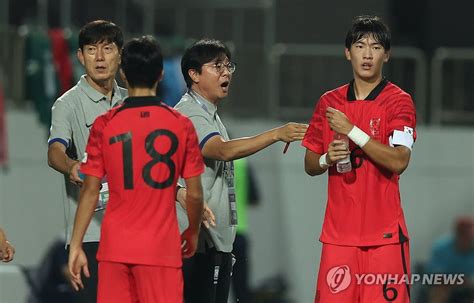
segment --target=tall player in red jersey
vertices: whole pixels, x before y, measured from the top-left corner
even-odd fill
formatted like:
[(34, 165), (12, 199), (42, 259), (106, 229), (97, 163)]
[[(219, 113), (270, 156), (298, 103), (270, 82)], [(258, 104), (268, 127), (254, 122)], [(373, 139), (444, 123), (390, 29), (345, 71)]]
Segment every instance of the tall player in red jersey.
[[(88, 277), (87, 259), (82, 248), (82, 239), (96, 207), (101, 180), (105, 175), (108, 179), (110, 196), (101, 229), (101, 239), (97, 256), (99, 267), (98, 303), (155, 302), (159, 303), (182, 302), (183, 298), (182, 257), (191, 257), (196, 249), (202, 214), (202, 191), (200, 175), (205, 170), (195, 131), (190, 120), (159, 101), (156, 96), (156, 88), (163, 75), (162, 70), (163, 63), (161, 50), (157, 42), (150, 36), (132, 40), (125, 45), (122, 52), (121, 74), (129, 89), (129, 96), (122, 105), (98, 117), (92, 128), (81, 169), (86, 176), (81, 192), (69, 254), (69, 270), (72, 276), (71, 280), (76, 289), (82, 288), (81, 273)], [(184, 178), (187, 188), (186, 204), (189, 221), (189, 226), (181, 238), (178, 228), (175, 204), (175, 193), (177, 180), (180, 176)]]
[[(324, 94), (319, 100), (302, 144), (307, 148), (305, 159), (305, 170), (310, 176), (321, 175), (328, 170), (328, 201), (320, 240), (323, 244), (315, 301), (323, 303), (356, 303), (409, 302), (410, 291), (406, 279), (409, 273), (408, 235), (400, 199), (399, 186), (399, 175), (407, 168), (415, 138), (416, 117), (414, 104), (410, 96), (382, 76), (382, 66), (389, 60), (391, 39), (389, 29), (377, 16), (361, 16), (356, 18), (347, 34), (345, 44), (345, 55), (352, 65), (354, 79), (350, 83)], [(348, 156), (352, 161), (352, 171), (338, 174), (335, 164)], [(348, 148), (343, 140), (334, 140), (335, 133), (347, 135), (350, 139)], [(380, 275), (380, 280), (360, 279), (362, 274)], [(399, 277), (397, 281), (387, 279), (388, 275)]]

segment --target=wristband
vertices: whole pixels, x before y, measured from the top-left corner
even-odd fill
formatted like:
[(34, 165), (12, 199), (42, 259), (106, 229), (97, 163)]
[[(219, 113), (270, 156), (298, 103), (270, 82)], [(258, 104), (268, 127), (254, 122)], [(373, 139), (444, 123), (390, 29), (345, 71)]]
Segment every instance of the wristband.
[(353, 126), (352, 130), (349, 132), (347, 136), (357, 145), (362, 148), (370, 139), (370, 136), (356, 126)]
[(322, 155), (321, 155), (319, 159), (319, 164), (322, 169), (327, 169), (330, 165), (328, 164), (326, 159), (327, 153), (326, 153)]

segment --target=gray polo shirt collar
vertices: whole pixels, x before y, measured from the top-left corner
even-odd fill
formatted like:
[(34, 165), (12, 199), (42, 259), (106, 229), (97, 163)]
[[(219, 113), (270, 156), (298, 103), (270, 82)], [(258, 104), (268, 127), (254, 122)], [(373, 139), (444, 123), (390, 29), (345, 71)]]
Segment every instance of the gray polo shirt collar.
[[(86, 79), (86, 75), (82, 75), (78, 83), (78, 87), (94, 102), (96, 103), (107, 100), (107, 96), (106, 96), (95, 89), (88, 83)], [(114, 85), (112, 97), (112, 105), (116, 105), (115, 104), (123, 99), (121, 95), (120, 90), (116, 81), (114, 79)]]
[(217, 106), (203, 97), (195, 91), (191, 89), (188, 92), (188, 93), (194, 100), (196, 102), (209, 114), (214, 117), (215, 117), (217, 110)]

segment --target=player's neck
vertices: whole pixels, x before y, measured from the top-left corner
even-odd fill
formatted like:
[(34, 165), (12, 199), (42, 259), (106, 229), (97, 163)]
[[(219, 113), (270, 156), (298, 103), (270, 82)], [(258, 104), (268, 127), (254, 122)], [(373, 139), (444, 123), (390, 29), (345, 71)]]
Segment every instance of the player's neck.
[(109, 100), (111, 99), (113, 90), (114, 88), (114, 78), (99, 82), (93, 80), (90, 76), (86, 76), (86, 79), (89, 84), (95, 89), (99, 92), (106, 96)]
[(356, 77), (354, 79), (354, 92), (357, 100), (364, 100), (372, 91), (382, 80), (383, 78), (381, 74), (379, 77), (372, 79), (367, 80)]
[(152, 96), (156, 96), (156, 88), (148, 88), (134, 87), (136, 88), (129, 87), (128, 89), (128, 93), (129, 97), (141, 97)]

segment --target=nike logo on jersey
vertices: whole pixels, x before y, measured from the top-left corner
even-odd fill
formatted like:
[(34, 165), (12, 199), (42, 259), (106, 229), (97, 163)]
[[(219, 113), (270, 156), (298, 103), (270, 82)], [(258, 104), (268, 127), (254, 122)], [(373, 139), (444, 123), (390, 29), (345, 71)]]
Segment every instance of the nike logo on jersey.
[(85, 124), (87, 128), (90, 128), (93, 124), (94, 123), (90, 124), (86, 124), (88, 123)]

